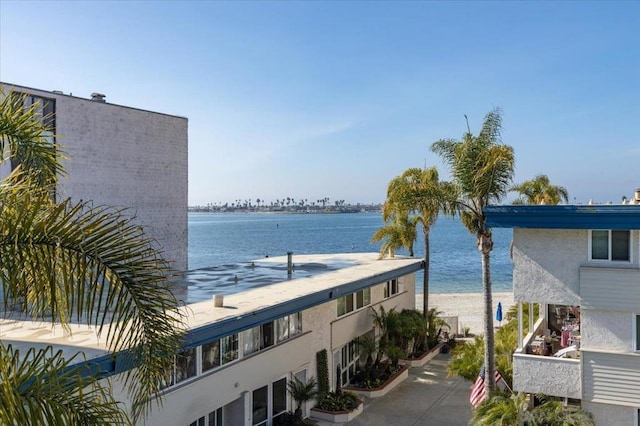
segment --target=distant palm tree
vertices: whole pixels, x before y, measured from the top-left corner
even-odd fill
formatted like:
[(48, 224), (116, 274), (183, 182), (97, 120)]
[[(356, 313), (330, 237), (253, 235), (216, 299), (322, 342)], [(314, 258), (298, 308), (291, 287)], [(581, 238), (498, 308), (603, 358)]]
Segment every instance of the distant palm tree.
[(383, 207), (382, 214), (385, 221), (392, 217), (401, 217), (413, 215), (411, 220), (406, 222), (406, 226), (421, 224), (423, 232), (425, 253), (424, 258), (423, 297), (423, 316), (428, 317), (430, 247), (429, 240), (430, 231), (437, 218), (440, 211), (447, 208), (448, 204), (443, 203), (446, 194), (455, 190), (449, 183), (439, 181), (438, 170), (434, 167), (425, 169), (410, 168), (401, 175), (391, 180), (387, 189), (387, 199)]
[(563, 201), (568, 203), (568, 193), (567, 189), (561, 186), (552, 185), (547, 175), (540, 174), (531, 180), (512, 186), (509, 190), (518, 192), (521, 196), (514, 201), (513, 204), (539, 204), (556, 205)]
[[(502, 121), (500, 109), (494, 109), (486, 115), (480, 132), (476, 137), (471, 133), (467, 124), (468, 132), (463, 135), (462, 140), (447, 139), (439, 140), (432, 144), (431, 150), (440, 155), (450, 168), (454, 186), (445, 201), (460, 214), (461, 220), (465, 227), (477, 237), (477, 247), (481, 255), (484, 304), (484, 363), (487, 377), (494, 377), (495, 370), (493, 316), (490, 264), (490, 255), (493, 248), (492, 230), (487, 226), (484, 208), (490, 204), (499, 202), (507, 193), (513, 178), (515, 158), (512, 147), (501, 144), (501, 125)], [(496, 388), (493, 380), (484, 380), (488, 395)]]
[(375, 232), (372, 238), (372, 242), (383, 242), (380, 248), (380, 259), (386, 256), (393, 257), (395, 250), (402, 248), (406, 248), (410, 256), (414, 256), (413, 246), (417, 235), (416, 230), (417, 218), (408, 216), (407, 212), (402, 212), (394, 215), (389, 222)]

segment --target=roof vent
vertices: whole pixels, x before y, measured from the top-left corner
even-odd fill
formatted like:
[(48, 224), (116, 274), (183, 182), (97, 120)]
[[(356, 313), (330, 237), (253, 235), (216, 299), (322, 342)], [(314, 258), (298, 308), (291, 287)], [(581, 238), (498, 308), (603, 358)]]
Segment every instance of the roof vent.
[(99, 93), (95, 92), (91, 94), (91, 100), (97, 102), (105, 103), (106, 102), (105, 99), (106, 95)]
[(59, 90), (53, 90), (52, 93), (57, 94), (64, 94), (63, 91)]

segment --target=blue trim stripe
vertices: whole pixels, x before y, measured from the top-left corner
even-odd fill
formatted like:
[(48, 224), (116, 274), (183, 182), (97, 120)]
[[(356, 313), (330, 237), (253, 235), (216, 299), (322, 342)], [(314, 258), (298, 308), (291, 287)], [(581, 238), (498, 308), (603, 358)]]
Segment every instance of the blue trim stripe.
[(640, 205), (512, 205), (510, 206), (489, 206), (484, 209), (488, 226), (498, 228), (523, 228), (546, 229), (605, 229), (628, 230), (640, 229)]

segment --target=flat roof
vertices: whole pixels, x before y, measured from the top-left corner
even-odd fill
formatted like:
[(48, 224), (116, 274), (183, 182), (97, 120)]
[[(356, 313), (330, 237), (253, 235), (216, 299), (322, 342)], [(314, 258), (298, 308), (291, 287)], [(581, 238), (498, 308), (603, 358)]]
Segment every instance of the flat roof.
[[(216, 287), (215, 279), (204, 293), (201, 287), (204, 282), (199, 282), (198, 295), (203, 301), (185, 304), (182, 309), (185, 314), (188, 331), (185, 340), (185, 347), (194, 347), (275, 319), (319, 305), (357, 291), (422, 269), (422, 259), (399, 257), (391, 259), (378, 259), (378, 253), (347, 253), (349, 254), (293, 255), (293, 262), (296, 266), (289, 279), (286, 268), (287, 256), (274, 257), (256, 260), (253, 265), (238, 264), (236, 270), (243, 272), (242, 279), (254, 284), (238, 292), (228, 292), (227, 286)], [(94, 328), (81, 324), (69, 324), (69, 333), (65, 333), (61, 326), (47, 323), (6, 318), (0, 320), (0, 340), (25, 352), (31, 347), (53, 346), (64, 351), (66, 357), (81, 352), (94, 371), (99, 371), (105, 376), (124, 371), (126, 360), (109, 353), (104, 339), (98, 339)], [(227, 284), (233, 265), (225, 265), (224, 274), (218, 276), (219, 284)], [(213, 294), (224, 294), (223, 307), (214, 307)], [(194, 275), (203, 280), (206, 275), (198, 275), (198, 270), (189, 273), (193, 280)], [(259, 276), (267, 277), (261, 282)], [(275, 280), (276, 273), (280, 279)]]
[(549, 229), (608, 229), (627, 230), (640, 229), (640, 205), (510, 205), (506, 206), (489, 206), (484, 209), (488, 226), (498, 228), (526, 228)]

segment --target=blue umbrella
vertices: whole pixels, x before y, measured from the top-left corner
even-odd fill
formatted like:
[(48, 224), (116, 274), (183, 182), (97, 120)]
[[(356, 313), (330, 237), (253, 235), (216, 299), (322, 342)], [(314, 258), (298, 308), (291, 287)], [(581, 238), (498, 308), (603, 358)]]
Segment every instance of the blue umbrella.
[(500, 322), (500, 326), (503, 318), (502, 307), (502, 306), (501, 302), (499, 302), (497, 307), (496, 316), (496, 320)]

